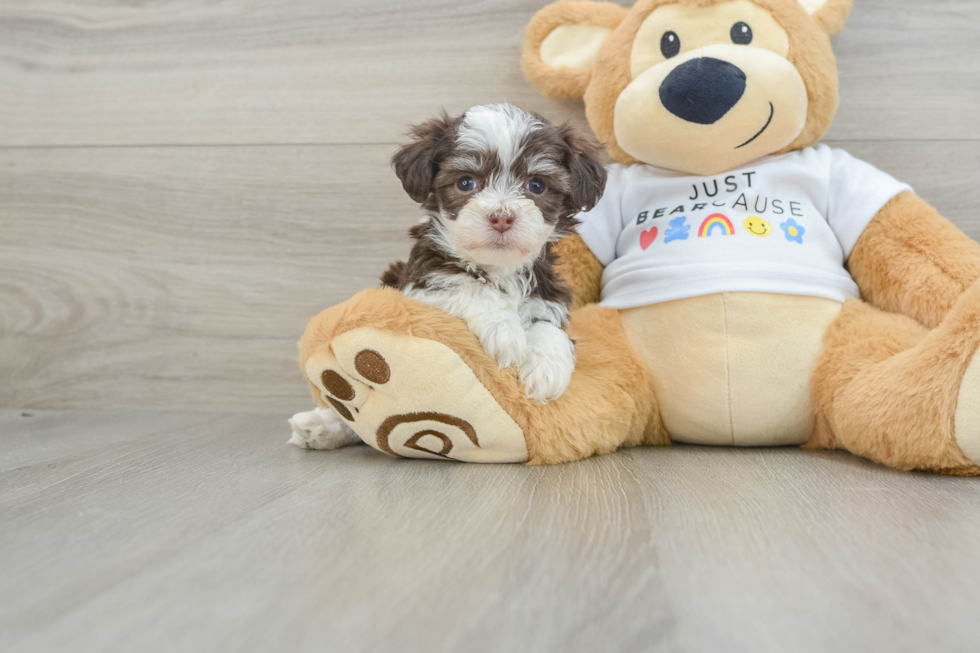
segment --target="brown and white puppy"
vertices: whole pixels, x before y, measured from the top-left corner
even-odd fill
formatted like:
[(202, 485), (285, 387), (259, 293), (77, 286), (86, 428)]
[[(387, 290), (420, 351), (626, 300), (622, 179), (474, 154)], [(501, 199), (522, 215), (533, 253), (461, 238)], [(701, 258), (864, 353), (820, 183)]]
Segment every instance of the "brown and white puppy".
[(552, 126), (543, 118), (507, 103), (475, 107), (455, 119), (444, 115), (412, 129), (413, 142), (396, 153), (392, 163), (408, 194), (423, 205), (427, 218), (409, 232), (416, 241), (407, 262), (395, 264), (382, 278), (382, 283), (464, 320), (486, 350), (503, 367), (516, 367), (530, 397), (542, 403), (559, 397), (568, 386), (575, 364), (574, 346), (565, 332), (572, 295), (557, 274), (552, 245), (575, 228), (577, 212), (592, 208), (602, 195), (606, 176), (599, 150), (570, 125)]
[[(593, 208), (603, 194), (606, 178), (600, 150), (570, 125), (553, 126), (541, 117), (508, 104), (475, 107), (458, 117), (441, 116), (411, 129), (412, 141), (393, 156), (392, 164), (407, 193), (424, 207), (426, 218), (409, 231), (415, 242), (407, 262), (394, 264), (382, 277), (382, 283), (464, 320), (486, 350), (503, 367), (516, 367), (529, 397), (543, 403), (559, 397), (568, 386), (575, 366), (575, 347), (564, 330), (572, 297), (556, 272), (552, 245), (575, 228), (577, 212)], [(292, 443), (304, 448), (333, 449), (358, 442), (358, 437), (332, 410), (319, 408), (290, 418)]]

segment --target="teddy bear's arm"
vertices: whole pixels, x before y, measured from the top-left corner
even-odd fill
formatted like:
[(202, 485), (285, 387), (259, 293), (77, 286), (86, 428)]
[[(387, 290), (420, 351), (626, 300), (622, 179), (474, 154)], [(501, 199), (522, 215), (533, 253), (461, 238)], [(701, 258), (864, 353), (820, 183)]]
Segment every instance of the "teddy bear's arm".
[(889, 312), (904, 314), (931, 328), (938, 326), (957, 300), (980, 276), (980, 246), (965, 235), (927, 203), (912, 192), (904, 192), (893, 199), (878, 213), (865, 230), (852, 252), (848, 265), (864, 299), (876, 307)]
[(564, 281), (573, 292), (573, 309), (599, 302), (601, 281), (604, 267), (579, 235), (573, 234), (562, 239), (555, 247), (555, 252), (560, 260), (558, 270)]

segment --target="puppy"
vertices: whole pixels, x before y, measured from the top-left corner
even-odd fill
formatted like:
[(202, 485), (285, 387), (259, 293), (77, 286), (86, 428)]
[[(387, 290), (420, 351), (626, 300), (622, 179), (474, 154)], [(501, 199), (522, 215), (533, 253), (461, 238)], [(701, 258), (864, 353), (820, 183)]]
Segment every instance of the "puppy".
[(392, 164), (407, 193), (424, 207), (426, 219), (409, 232), (415, 243), (407, 262), (393, 265), (381, 282), (464, 320), (487, 352), (503, 367), (517, 367), (529, 397), (543, 403), (558, 398), (568, 386), (575, 364), (574, 346), (564, 330), (573, 297), (556, 272), (552, 245), (575, 228), (577, 212), (594, 207), (605, 187), (605, 172), (598, 150), (569, 125), (552, 126), (543, 118), (507, 104), (474, 107), (454, 120), (445, 115), (412, 129), (414, 141), (395, 154)]
[[(382, 277), (382, 284), (464, 320), (486, 350), (503, 367), (516, 367), (529, 397), (542, 403), (558, 398), (568, 386), (575, 366), (575, 347), (565, 331), (572, 295), (556, 272), (553, 244), (575, 229), (577, 212), (593, 208), (603, 193), (606, 176), (599, 149), (568, 124), (555, 127), (541, 117), (508, 104), (474, 107), (455, 119), (445, 115), (411, 129), (412, 142), (395, 153), (392, 164), (408, 195), (423, 206), (427, 217), (409, 231), (415, 242), (407, 262), (395, 263)], [(345, 423), (324, 408), (293, 416), (293, 444), (313, 448), (335, 448), (356, 440)]]

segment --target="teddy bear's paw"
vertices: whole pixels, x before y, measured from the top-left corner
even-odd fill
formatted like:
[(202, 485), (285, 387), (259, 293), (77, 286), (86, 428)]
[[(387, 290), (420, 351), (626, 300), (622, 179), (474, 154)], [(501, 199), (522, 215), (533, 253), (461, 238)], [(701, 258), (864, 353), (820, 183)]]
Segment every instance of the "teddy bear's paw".
[(574, 346), (565, 331), (549, 323), (541, 322), (532, 326), (527, 332), (528, 350), (520, 369), (520, 377), (530, 398), (542, 403), (557, 399), (564, 393), (570, 383), (575, 366), (575, 353)]
[(288, 420), (292, 433), (288, 442), (301, 448), (323, 450), (332, 450), (359, 443), (362, 441), (336, 411), (331, 409), (318, 408), (314, 410), (298, 413)]
[(457, 353), (440, 342), (362, 326), (333, 339), (325, 350), (310, 357), (303, 366), (307, 377), (320, 391), (323, 400), (333, 406), (350, 427), (366, 443), (383, 452), (404, 457), (473, 462), (524, 462), (529, 457), (523, 431), (501, 407)]
[(960, 386), (957, 402), (954, 425), (954, 432), (957, 443), (964, 454), (976, 464), (980, 465), (980, 355), (974, 355), (973, 359), (969, 365)]

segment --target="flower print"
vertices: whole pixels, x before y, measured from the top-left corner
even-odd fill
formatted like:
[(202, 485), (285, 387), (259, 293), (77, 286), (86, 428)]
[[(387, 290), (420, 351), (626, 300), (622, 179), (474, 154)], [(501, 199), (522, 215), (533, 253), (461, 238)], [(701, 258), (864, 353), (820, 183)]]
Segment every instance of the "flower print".
[(803, 244), (803, 237), (806, 232), (805, 228), (798, 224), (795, 220), (791, 218), (785, 222), (780, 224), (780, 228), (784, 231), (787, 240), (793, 242)]

